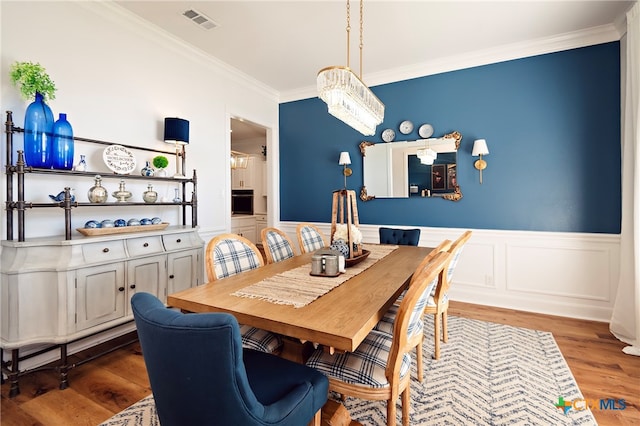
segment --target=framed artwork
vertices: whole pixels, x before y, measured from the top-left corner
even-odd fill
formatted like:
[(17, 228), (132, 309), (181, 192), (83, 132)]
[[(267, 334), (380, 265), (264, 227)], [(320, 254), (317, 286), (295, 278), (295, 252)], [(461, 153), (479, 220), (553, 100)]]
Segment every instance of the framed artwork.
[(433, 165), (432, 167), (431, 186), (433, 191), (440, 190), (445, 190), (447, 182), (446, 167), (445, 163), (440, 165)]
[(447, 189), (452, 190), (453, 190), (458, 186), (457, 181), (456, 164), (447, 164)]

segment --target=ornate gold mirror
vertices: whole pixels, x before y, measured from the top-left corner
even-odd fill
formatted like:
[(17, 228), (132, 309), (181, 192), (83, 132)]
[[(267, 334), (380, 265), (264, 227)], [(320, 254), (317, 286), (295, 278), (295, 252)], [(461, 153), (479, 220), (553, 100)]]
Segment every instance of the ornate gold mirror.
[(363, 157), (363, 186), (360, 192), (361, 200), (366, 201), (376, 198), (382, 198), (437, 197), (453, 201), (457, 201), (463, 197), (457, 181), (457, 153), (462, 137), (460, 133), (456, 131), (439, 138), (434, 138), (411, 141), (384, 143), (375, 143), (364, 141), (360, 144), (360, 150)]

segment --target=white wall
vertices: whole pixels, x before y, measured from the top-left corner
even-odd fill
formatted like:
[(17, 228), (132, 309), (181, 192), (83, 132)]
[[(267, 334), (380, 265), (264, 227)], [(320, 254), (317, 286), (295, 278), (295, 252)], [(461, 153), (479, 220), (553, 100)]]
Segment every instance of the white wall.
[[(199, 225), (203, 234), (212, 235), (230, 228), (229, 116), (240, 116), (270, 129), (268, 136), (277, 154), (278, 102), (276, 93), (221, 63), (206, 57), (127, 13), (113, 3), (89, 2), (1, 2), (1, 104), (3, 112), (11, 109), (17, 126), (22, 127), (25, 109), (29, 102), (22, 100), (8, 78), (11, 64), (17, 61), (38, 62), (46, 68), (58, 88), (56, 99), (49, 103), (56, 117), (61, 111), (66, 113), (76, 136), (173, 151), (173, 146), (162, 142), (164, 116), (181, 117), (190, 121), (190, 143), (187, 148), (187, 171), (198, 170)], [(63, 177), (30, 177), (27, 186), (27, 200), (37, 202), (49, 202), (48, 194), (56, 194), (65, 186), (72, 186), (80, 201), (86, 201), (86, 192), (93, 184), (93, 179), (69, 181)], [(26, 237), (64, 235), (63, 210), (27, 211)], [(75, 209), (72, 216), (74, 229), (92, 218), (134, 217), (143, 214), (130, 208), (119, 211), (115, 208), (103, 209)], [(76, 158), (86, 153), (91, 171), (108, 172), (101, 159), (101, 149), (76, 143)], [(145, 210), (143, 215), (158, 216), (172, 223), (179, 222), (178, 209), (157, 207)], [(127, 187), (139, 200), (147, 182), (127, 183)], [(173, 184), (157, 184), (159, 195), (173, 195)], [(137, 173), (151, 154), (139, 151)], [(102, 182), (111, 192), (117, 189), (117, 179)], [(0, 224), (3, 239), (6, 235), (4, 209)], [(6, 162), (3, 148), (2, 165)], [(2, 188), (6, 184), (2, 174)]]

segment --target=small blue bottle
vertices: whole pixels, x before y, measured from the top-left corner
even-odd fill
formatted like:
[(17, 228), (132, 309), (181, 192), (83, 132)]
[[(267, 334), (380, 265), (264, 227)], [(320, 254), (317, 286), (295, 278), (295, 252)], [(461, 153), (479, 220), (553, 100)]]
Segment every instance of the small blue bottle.
[(53, 126), (52, 166), (54, 169), (69, 170), (73, 169), (74, 149), (74, 143), (72, 127), (68, 121), (66, 113), (60, 113), (59, 118)]

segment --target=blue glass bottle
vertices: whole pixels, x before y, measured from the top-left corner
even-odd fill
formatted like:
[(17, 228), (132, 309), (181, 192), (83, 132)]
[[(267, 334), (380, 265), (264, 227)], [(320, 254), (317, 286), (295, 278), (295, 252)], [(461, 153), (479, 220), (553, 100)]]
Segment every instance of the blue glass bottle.
[(51, 168), (52, 164), (52, 134), (54, 121), (53, 114), (50, 108), (44, 101), (42, 94), (36, 93), (35, 101), (28, 106), (25, 113), (24, 136), (24, 147), (25, 161), (28, 166), (39, 168)]
[(66, 113), (60, 113), (59, 118), (53, 125), (52, 167), (55, 169), (70, 170), (73, 168), (74, 151), (74, 143), (72, 127), (66, 118)]

